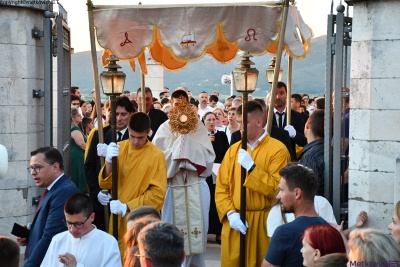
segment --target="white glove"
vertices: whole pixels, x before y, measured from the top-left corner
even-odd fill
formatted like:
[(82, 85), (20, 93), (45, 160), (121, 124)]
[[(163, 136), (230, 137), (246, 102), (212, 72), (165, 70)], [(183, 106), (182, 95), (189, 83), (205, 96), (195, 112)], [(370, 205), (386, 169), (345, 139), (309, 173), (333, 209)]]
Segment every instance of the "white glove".
[(123, 218), (127, 210), (127, 205), (123, 203), (122, 203), (118, 200), (112, 200), (110, 203), (110, 207), (111, 213), (116, 214), (121, 214)]
[(227, 215), (227, 217), (230, 223), (230, 227), (235, 230), (240, 232), (245, 235), (248, 228), (248, 224), (246, 220), (246, 225), (244, 225), (240, 218), (240, 214), (236, 212), (235, 212), (230, 215)]
[(252, 166), (253, 166), (254, 162), (252, 159), (251, 155), (246, 151), (244, 149), (240, 149), (239, 151), (238, 158), (238, 163), (242, 166), (248, 171), (249, 171)]
[(106, 205), (110, 202), (111, 196), (109, 193), (108, 195), (101, 192), (101, 191), (99, 192), (97, 197), (99, 202), (103, 205), (105, 206)]
[(119, 154), (119, 145), (113, 142), (111, 142), (107, 148), (106, 159), (107, 162), (111, 163), (113, 157), (117, 157)]
[(286, 126), (285, 126), (284, 130), (288, 131), (290, 138), (294, 138), (296, 135), (296, 131), (292, 125), (288, 125)]
[(103, 143), (99, 143), (98, 145), (97, 143), (97, 155), (102, 157), (106, 157), (107, 153), (107, 151), (108, 145)]

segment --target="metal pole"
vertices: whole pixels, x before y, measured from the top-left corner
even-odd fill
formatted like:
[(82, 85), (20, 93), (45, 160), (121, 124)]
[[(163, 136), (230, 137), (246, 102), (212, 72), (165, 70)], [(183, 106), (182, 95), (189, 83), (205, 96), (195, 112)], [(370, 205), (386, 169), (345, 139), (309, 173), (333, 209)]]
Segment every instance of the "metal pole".
[[(116, 143), (116, 96), (111, 94), (110, 98), (111, 110), (111, 141), (115, 143)], [(112, 199), (117, 201), (118, 197), (118, 183), (117, 162), (117, 157), (113, 157), (112, 160)], [(113, 235), (118, 241), (118, 216), (117, 214), (113, 214)]]
[[(341, 109), (342, 96), (343, 66), (343, 49), (344, 19), (344, 15), (343, 13), (344, 9), (344, 5), (339, 5), (337, 9), (338, 12), (336, 16), (336, 46), (335, 51), (336, 55), (335, 64), (335, 86), (334, 115), (334, 131), (333, 162), (333, 203), (332, 203), (334, 214), (337, 219), (340, 218), (340, 194), (341, 184), (340, 186), (341, 178)], [(343, 7), (343, 10), (340, 8)]]
[(326, 69), (325, 92), (325, 122), (324, 145), (324, 195), (328, 200), (331, 204), (333, 202), (332, 195), (332, 169), (333, 152), (331, 144), (332, 136), (332, 101), (333, 75), (334, 59), (335, 49), (334, 45), (335, 43), (334, 22), (336, 17), (333, 13), (333, 0), (332, 0), (331, 13), (328, 17), (327, 30), (327, 41), (326, 64)]
[[(95, 91), (95, 103), (98, 122), (98, 134), (100, 143), (104, 143), (103, 130), (102, 118), (101, 103), (99, 83), (98, 65), (97, 60), (94, 31), (93, 12), (93, 4), (91, 0), (87, 0), (88, 13), (89, 27), (91, 47), (92, 62), (93, 76)], [(109, 227), (109, 215), (108, 206), (104, 206), (105, 222), (105, 226), (107, 230)], [(104, 164), (104, 158), (100, 157), (101, 166), (105, 165)]]
[(145, 76), (141, 70), (141, 98), (142, 108), (141, 112), (142, 112), (146, 113), (146, 105), (145, 96), (146, 98), (145, 93)]
[(267, 129), (267, 133), (271, 133), (272, 122), (274, 114), (274, 108), (277, 88), (277, 84), (278, 80), (282, 54), (284, 42), (284, 37), (285, 33), (288, 14), (289, 6), (289, 0), (285, 0), (283, 11), (282, 21), (280, 31), (278, 47), (277, 56), (274, 74), (274, 80), (271, 92), (270, 103), (269, 112), (268, 110)]
[[(349, 92), (347, 92), (347, 56), (348, 46), (351, 46), (351, 40), (349, 27), (351, 29), (352, 22), (352, 18), (348, 18), (349, 10), (349, 6), (347, 5), (346, 17), (344, 17), (344, 22), (343, 26), (346, 26), (345, 33), (343, 36), (344, 40), (343, 41), (344, 46), (343, 65), (343, 71), (342, 94), (342, 107), (341, 111), (343, 112), (342, 117), (341, 126), (342, 124), (341, 134), (342, 132), (341, 155), (341, 182), (342, 186), (341, 203), (346, 203), (348, 198), (346, 197), (344, 193), (349, 193), (344, 190), (345, 186), (345, 173), (348, 166), (347, 161), (345, 144), (346, 138), (346, 126), (345, 119), (346, 121), (345, 115), (347, 98), (349, 101)], [(341, 214), (343, 214), (343, 209), (341, 209)]]
[[(246, 188), (244, 185), (246, 177), (247, 172), (245, 168), (241, 166), (241, 186), (240, 209), (240, 217), (244, 225), (246, 224)], [(247, 109), (248, 97), (248, 93), (243, 93), (242, 116), (242, 127), (243, 131), (242, 144), (242, 149), (247, 150)], [(240, 232), (240, 267), (245, 267), (246, 257), (246, 250), (245, 235)], [(245, 84), (245, 88), (247, 92), (247, 75), (246, 73)]]
[(233, 80), (233, 76), (231, 73), (231, 82), (230, 87), (231, 97), (233, 94), (233, 92), (234, 88), (233, 90), (234, 86), (233, 87), (234, 83)]
[(292, 59), (289, 54), (288, 57), (288, 67), (287, 86), (287, 101), (286, 112), (287, 124), (285, 125), (291, 125), (291, 96), (292, 92), (291, 88), (292, 80)]
[[(53, 147), (53, 138), (52, 133), (53, 127), (53, 123), (52, 116), (53, 118), (52, 83), (52, 46), (52, 23), (50, 19), (52, 16), (52, 12), (46, 10), (44, 13), (43, 25), (44, 37), (43, 41), (44, 49), (44, 145), (47, 147)], [(62, 143), (57, 145), (62, 146)]]

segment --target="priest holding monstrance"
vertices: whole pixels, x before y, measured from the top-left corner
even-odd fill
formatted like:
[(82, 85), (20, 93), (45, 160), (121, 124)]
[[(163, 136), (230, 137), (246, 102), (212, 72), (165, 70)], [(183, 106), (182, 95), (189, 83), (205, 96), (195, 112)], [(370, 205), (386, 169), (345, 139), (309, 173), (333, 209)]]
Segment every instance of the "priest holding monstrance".
[(208, 217), (210, 201), (210, 194), (208, 186), (205, 179), (212, 174), (212, 169), (215, 157), (213, 147), (209, 138), (205, 127), (191, 108), (188, 100), (188, 96), (186, 92), (182, 90), (177, 90), (171, 96), (172, 109), (170, 119), (160, 126), (152, 142), (164, 152), (167, 163), (167, 190), (164, 205), (162, 211), (162, 220), (173, 224), (179, 228), (185, 240), (185, 249), (186, 255), (185, 266), (193, 265), (201, 267), (205, 266), (205, 253), (207, 240), (208, 222)]

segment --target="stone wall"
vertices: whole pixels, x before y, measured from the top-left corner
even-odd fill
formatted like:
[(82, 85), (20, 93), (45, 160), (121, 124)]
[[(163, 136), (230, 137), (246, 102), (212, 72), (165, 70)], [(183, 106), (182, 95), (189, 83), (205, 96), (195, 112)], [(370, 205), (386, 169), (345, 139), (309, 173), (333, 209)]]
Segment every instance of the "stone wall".
[(43, 30), (43, 11), (29, 9), (21, 7), (13, 7), (1, 6), (0, 11), (0, 62), (0, 143), (7, 148), (9, 156), (8, 174), (0, 180), (0, 235), (9, 236), (14, 222), (25, 225), (32, 220), (37, 206), (32, 206), (32, 198), (41, 195), (42, 190), (36, 187), (31, 176), (27, 171), (31, 151), (43, 145), (44, 118), (43, 111), (43, 99), (32, 98), (32, 89), (43, 89), (44, 68), (43, 63), (43, 38), (35, 39), (31, 37), (31, 29), (36, 26), (39, 30)]
[(353, 40), (351, 50), (351, 58), (350, 105), (351, 109), (350, 128), (349, 197), (349, 212), (350, 216), (349, 225), (354, 223), (357, 215), (362, 210), (367, 211), (369, 216), (368, 226), (386, 231), (393, 214), (395, 198), (399, 193), (394, 191), (394, 185), (399, 183), (399, 175), (396, 176), (396, 159), (400, 152), (400, 93), (399, 89), (400, 79), (400, 66), (398, 52), (400, 45), (400, 19), (398, 15), (400, 11), (400, 1), (379, 0), (377, 1), (355, 2), (353, 8)]

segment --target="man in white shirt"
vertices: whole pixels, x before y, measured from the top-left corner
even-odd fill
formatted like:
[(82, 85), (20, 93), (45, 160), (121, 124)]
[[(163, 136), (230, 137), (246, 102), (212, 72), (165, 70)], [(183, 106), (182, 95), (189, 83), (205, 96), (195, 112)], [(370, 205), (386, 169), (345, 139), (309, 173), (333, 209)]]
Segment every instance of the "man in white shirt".
[(201, 91), (198, 97), (199, 106), (198, 113), (199, 117), (200, 115), (200, 119), (203, 119), (204, 114), (208, 112), (212, 112), (213, 110), (213, 108), (209, 107), (208, 104), (208, 95), (206, 91)]
[(92, 223), (95, 216), (90, 199), (86, 194), (78, 193), (71, 196), (66, 202), (64, 208), (65, 217), (64, 222), (68, 228), (68, 231), (63, 232), (54, 236), (43, 260), (41, 266), (45, 267), (49, 266), (87, 267), (91, 266), (95, 267), (99, 266), (106, 267), (122, 267), (121, 259), (117, 241), (114, 237), (104, 232), (97, 229)]
[[(225, 109), (225, 107), (223, 103), (218, 101), (217, 101), (216, 105), (218, 106), (216, 107), (219, 107), (223, 109)], [(212, 94), (213, 95), (217, 96), (219, 100), (219, 92), (215, 91), (213, 91)]]

